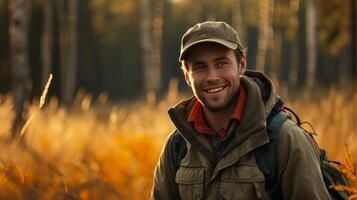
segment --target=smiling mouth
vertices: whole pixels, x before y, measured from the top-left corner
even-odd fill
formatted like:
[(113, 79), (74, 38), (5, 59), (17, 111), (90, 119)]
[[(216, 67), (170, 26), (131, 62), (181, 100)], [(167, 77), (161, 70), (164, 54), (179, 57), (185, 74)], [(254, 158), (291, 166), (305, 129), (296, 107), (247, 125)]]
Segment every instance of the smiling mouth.
[(206, 89), (204, 91), (207, 93), (216, 93), (221, 91), (227, 86), (220, 86), (222, 87), (218, 87)]

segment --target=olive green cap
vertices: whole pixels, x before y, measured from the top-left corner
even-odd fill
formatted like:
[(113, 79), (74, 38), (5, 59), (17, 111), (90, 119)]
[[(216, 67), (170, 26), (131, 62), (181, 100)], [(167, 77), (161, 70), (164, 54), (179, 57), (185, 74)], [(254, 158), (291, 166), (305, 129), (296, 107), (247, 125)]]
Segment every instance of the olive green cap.
[(237, 49), (243, 52), (243, 49), (240, 40), (236, 31), (228, 24), (224, 22), (214, 21), (207, 21), (202, 23), (199, 23), (187, 30), (187, 31), (183, 36), (181, 42), (181, 48), (180, 52), (179, 61), (184, 60), (186, 54), (190, 48), (198, 44), (208, 42), (212, 42), (220, 44), (225, 46), (230, 49), (235, 50)]

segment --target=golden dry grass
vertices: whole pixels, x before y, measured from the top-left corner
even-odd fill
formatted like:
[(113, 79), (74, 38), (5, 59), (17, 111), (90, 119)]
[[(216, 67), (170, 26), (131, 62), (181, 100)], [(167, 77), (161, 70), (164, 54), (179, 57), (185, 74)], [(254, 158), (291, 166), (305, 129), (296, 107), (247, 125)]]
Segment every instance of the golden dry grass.
[[(338, 91), (335, 89), (331, 89), (326, 96), (322, 97), (318, 100), (310, 101), (308, 97), (301, 100), (291, 101), (286, 104), (293, 109), (303, 121), (311, 122), (318, 136), (315, 138), (321, 147), (328, 150), (328, 156), (333, 160), (342, 160), (345, 155), (344, 144), (347, 144), (352, 154), (352, 158), (357, 161), (357, 93), (350, 91)], [(304, 126), (307, 130), (311, 131), (310, 127), (305, 125)]]
[[(67, 110), (59, 106), (56, 98), (50, 99), (45, 107), (40, 110), (38, 102), (34, 102), (30, 105), (27, 117), (33, 116), (33, 120), (29, 124), (24, 134), (26, 144), (9, 143), (4, 139), (10, 134), (11, 122), (14, 117), (12, 109), (12, 100), (10, 96), (0, 96), (0, 199), (23, 199), (30, 197), (34, 199), (145, 199), (149, 198), (153, 172), (163, 143), (167, 136), (174, 128), (167, 115), (167, 109), (178, 100), (176, 90), (170, 90), (168, 97), (161, 102), (155, 103), (155, 99), (151, 95), (148, 101), (138, 101), (129, 104), (113, 105), (105, 104), (106, 96), (101, 94), (96, 105), (91, 105), (93, 98), (90, 94), (79, 93), (76, 98), (73, 109)], [(313, 125), (318, 135), (317, 140), (321, 147), (325, 148), (332, 159), (341, 161), (345, 158), (344, 149), (344, 144), (348, 145), (351, 156), (351, 162), (357, 163), (356, 127), (357, 111), (357, 94), (331, 90), (328, 95), (317, 101), (302, 100), (296, 101), (290, 101), (286, 104), (295, 110), (304, 121), (308, 121)]]

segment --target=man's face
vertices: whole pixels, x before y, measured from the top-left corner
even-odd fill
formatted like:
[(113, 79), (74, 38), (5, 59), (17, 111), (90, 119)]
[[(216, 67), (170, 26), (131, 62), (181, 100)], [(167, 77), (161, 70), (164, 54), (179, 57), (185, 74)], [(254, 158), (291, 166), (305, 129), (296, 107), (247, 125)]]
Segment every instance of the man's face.
[(238, 63), (234, 51), (225, 47), (224, 46), (212, 43), (207, 43), (192, 48), (187, 57), (186, 61), (187, 69), (185, 73), (185, 77), (187, 82), (192, 88), (194, 94), (204, 107), (205, 108), (211, 111), (221, 111), (235, 103), (234, 100), (240, 87), (239, 76), (244, 74), (246, 62), (244, 56)]

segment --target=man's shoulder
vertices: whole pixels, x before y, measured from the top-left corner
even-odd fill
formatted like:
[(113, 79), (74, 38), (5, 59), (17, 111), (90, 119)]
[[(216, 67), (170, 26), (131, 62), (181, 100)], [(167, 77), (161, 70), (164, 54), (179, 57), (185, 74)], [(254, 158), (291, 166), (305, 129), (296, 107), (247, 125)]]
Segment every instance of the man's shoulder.
[(165, 142), (165, 146), (164, 144), (166, 150), (172, 151), (173, 147), (174, 146), (178, 144), (178, 143), (182, 143), (184, 140), (183, 138), (177, 129), (173, 130), (167, 137)]
[(284, 141), (287, 142), (286, 140), (290, 140), (288, 141), (293, 142), (300, 140), (305, 140), (307, 135), (308, 136), (311, 137), (306, 133), (304, 129), (303, 129), (299, 126), (293, 121), (290, 119), (288, 119), (284, 121), (280, 130), (279, 137), (278, 136), (279, 143), (284, 142)]
[(296, 123), (289, 119), (287, 119), (282, 125), (278, 139), (278, 151), (282, 154), (297, 152), (309, 152), (318, 156), (317, 147), (312, 136), (308, 133), (301, 127), (296, 124)]
[(168, 135), (166, 139), (166, 142), (164, 143), (168, 144), (173, 142), (180, 137), (181, 137), (181, 136), (178, 130), (176, 129), (172, 131), (168, 134)]
[(283, 122), (280, 132), (281, 130), (281, 134), (279, 135), (294, 134), (298, 134), (298, 133), (302, 134), (304, 131), (301, 127), (296, 124), (293, 120), (289, 119), (288, 119), (284, 121), (284, 124)]

